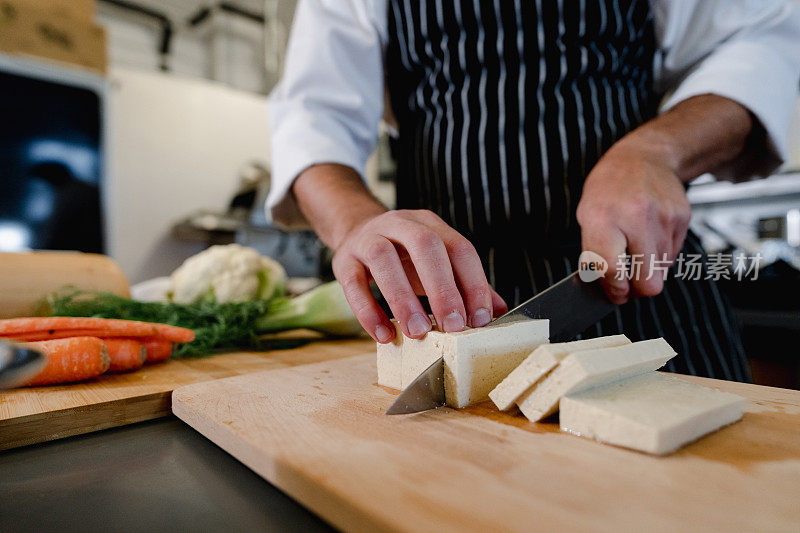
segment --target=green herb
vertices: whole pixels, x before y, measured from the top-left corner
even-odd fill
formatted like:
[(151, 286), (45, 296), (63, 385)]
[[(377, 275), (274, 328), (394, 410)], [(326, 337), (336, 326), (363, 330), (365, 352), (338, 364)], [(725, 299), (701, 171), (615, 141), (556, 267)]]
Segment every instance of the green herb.
[(355, 335), (362, 331), (346, 302), (339, 283), (330, 282), (294, 298), (279, 297), (269, 301), (257, 301), (221, 303), (205, 301), (189, 304), (141, 302), (102, 292), (72, 291), (49, 296), (45, 314), (56, 316), (72, 316), (113, 318), (170, 324), (195, 330), (195, 341), (177, 346), (175, 356), (199, 356), (225, 349), (262, 349), (290, 347), (297, 344), (299, 340), (275, 339), (265, 340), (259, 337), (263, 334), (300, 328), (310, 329), (333, 335)]

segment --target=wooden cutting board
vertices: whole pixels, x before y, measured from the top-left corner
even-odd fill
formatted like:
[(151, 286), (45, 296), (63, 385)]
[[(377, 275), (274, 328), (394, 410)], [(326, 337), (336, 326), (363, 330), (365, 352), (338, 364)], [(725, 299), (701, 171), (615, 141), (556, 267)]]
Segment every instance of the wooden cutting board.
[(229, 453), (335, 526), (348, 531), (400, 530), (413, 531), (470, 530), (553, 530), (670, 531), (680, 529), (734, 531), (797, 531), (800, 520), (800, 392), (697, 378), (686, 379), (748, 397), (748, 408), (743, 420), (703, 439), (668, 457), (654, 457), (561, 433), (556, 423), (532, 424), (519, 415), (500, 413), (487, 403), (460, 411), (446, 408), (405, 416), (383, 415), (397, 394), (376, 384), (375, 354), (179, 387), (173, 394), (173, 412)]
[(237, 352), (196, 359), (179, 359), (146, 366), (134, 372), (106, 375), (85, 382), (59, 386), (31, 387), (0, 392), (0, 449), (6, 449), (170, 415), (170, 393), (178, 386), (259, 371), (312, 363), (350, 356), (368, 349), (374, 349), (374, 341), (368, 339), (324, 340), (307, 332), (293, 332), (276, 336), (272, 339), (274, 346), (286, 347), (263, 352)]

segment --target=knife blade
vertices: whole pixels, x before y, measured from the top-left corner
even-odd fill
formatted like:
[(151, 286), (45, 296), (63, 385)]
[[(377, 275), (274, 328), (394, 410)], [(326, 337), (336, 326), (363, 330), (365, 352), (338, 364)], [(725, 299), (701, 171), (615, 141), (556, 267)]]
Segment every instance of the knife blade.
[(0, 341), (0, 389), (11, 388), (20, 385), (38, 373), (43, 367), (46, 361), (44, 354), (39, 351), (12, 344), (4, 341)]
[(440, 357), (409, 385), (386, 411), (386, 415), (405, 414), (423, 411), (445, 405), (444, 372), (444, 359)]
[[(616, 306), (607, 299), (598, 281), (583, 282), (576, 271), (490, 323), (487, 327), (492, 327), (526, 319), (550, 319), (550, 342), (561, 342), (570, 340), (612, 312)], [(415, 413), (443, 406), (445, 401), (443, 374), (444, 366), (443, 359), (439, 358), (412, 382), (398, 397), (386, 412), (387, 415)]]
[(578, 270), (490, 323), (489, 327), (507, 324), (520, 319), (549, 319), (550, 342), (563, 342), (571, 339), (610, 313), (616, 307), (606, 297), (604, 292), (598, 281), (585, 282), (580, 279)]

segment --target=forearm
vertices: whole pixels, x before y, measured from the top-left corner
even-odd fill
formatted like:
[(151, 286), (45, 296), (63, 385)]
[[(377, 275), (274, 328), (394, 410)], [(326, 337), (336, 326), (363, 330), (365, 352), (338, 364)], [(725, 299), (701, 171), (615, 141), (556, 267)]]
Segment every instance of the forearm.
[(310, 167), (301, 173), (295, 180), (292, 190), (300, 209), (323, 242), (335, 251), (346, 235), (357, 225), (368, 219), (386, 212), (387, 208), (369, 191), (359, 176), (352, 168), (337, 164), (318, 164)]
[(637, 151), (655, 156), (668, 165), (683, 182), (687, 182), (706, 172), (710, 172), (738, 157), (746, 147), (754, 126), (752, 117), (748, 110), (736, 102), (724, 97), (710, 94), (692, 97), (678, 104), (667, 112), (641, 126), (620, 140), (612, 149), (632, 148)]

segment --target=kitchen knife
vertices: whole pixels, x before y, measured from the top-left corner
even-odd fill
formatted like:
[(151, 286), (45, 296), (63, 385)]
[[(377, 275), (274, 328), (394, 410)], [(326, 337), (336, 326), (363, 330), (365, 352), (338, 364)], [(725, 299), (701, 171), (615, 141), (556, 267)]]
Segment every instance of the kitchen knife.
[(25, 382), (39, 372), (45, 364), (46, 360), (44, 354), (39, 351), (23, 347), (4, 341), (0, 341), (0, 389), (15, 387)]
[[(598, 281), (583, 282), (577, 271), (570, 275), (490, 323), (487, 327), (507, 324), (514, 321), (529, 319), (549, 319), (550, 342), (563, 342), (571, 339), (609, 314), (616, 307), (606, 297)], [(404, 390), (386, 412), (387, 415), (398, 414), (408, 414), (444, 406), (445, 400), (443, 374), (444, 368), (443, 359), (439, 358), (431, 365)]]

